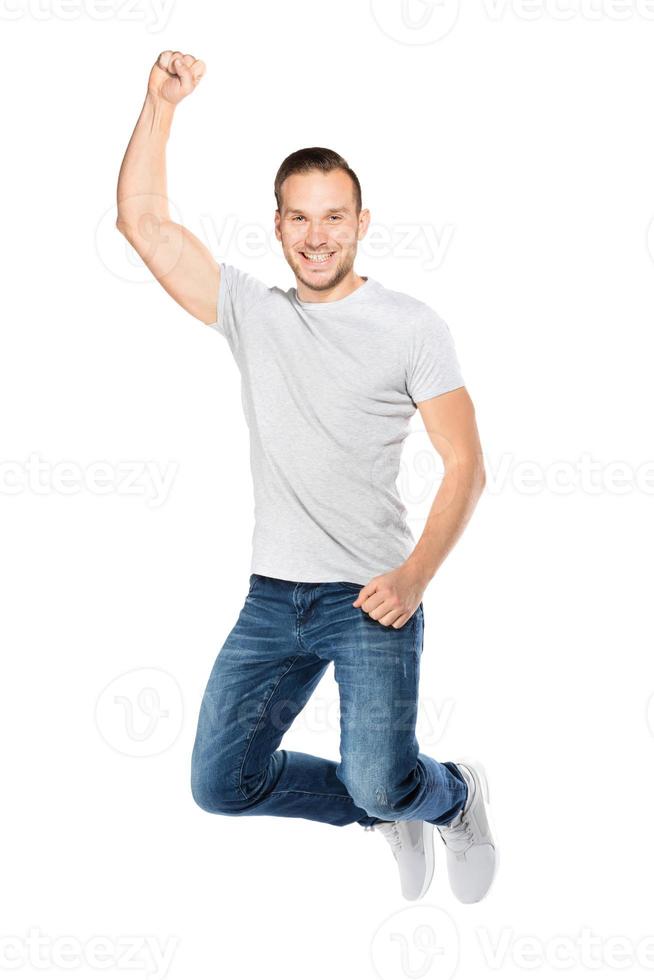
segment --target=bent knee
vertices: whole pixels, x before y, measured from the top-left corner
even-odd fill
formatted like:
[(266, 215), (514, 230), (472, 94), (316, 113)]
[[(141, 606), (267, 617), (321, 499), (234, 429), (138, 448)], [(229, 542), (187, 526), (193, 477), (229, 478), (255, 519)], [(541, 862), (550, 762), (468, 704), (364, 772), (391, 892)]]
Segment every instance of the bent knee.
[(341, 777), (354, 803), (369, 814), (383, 820), (389, 820), (396, 819), (397, 794), (390, 781), (385, 781), (381, 778), (373, 779), (363, 777), (359, 778), (353, 777), (348, 779)]
[(205, 785), (200, 785), (192, 784), (191, 789), (193, 799), (197, 806), (203, 810), (210, 813), (221, 813), (223, 808), (223, 803), (218, 795)]
[(191, 782), (191, 791), (194, 802), (202, 809), (209, 813), (226, 815), (237, 813), (242, 810), (244, 801), (241, 794), (224, 784), (216, 782), (211, 782), (205, 779), (199, 779), (193, 778)]

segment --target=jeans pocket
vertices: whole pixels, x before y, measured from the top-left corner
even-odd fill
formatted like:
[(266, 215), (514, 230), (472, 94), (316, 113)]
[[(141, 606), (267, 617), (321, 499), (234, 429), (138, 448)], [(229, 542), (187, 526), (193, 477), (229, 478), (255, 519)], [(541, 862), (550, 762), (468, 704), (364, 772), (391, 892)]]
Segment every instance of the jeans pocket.
[(423, 603), (421, 602), (414, 613), (412, 618), (415, 622), (415, 631), (414, 635), (415, 639), (415, 648), (418, 659), (422, 655), (424, 640), (424, 614)]

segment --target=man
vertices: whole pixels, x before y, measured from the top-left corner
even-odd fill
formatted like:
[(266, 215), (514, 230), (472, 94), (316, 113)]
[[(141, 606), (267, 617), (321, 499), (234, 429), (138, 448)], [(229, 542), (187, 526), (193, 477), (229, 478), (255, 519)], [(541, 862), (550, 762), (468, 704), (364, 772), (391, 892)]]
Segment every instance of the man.
[[(497, 858), (485, 807), (489, 795), (484, 769), (478, 762), (439, 762), (419, 752), (415, 731), (424, 623), (422, 593), (464, 528), (484, 487), (485, 477), (473, 405), (465, 388), (449, 328), (426, 304), (353, 272), (357, 246), (370, 224), (358, 179), (342, 156), (323, 148), (301, 149), (284, 160), (275, 180), (275, 232), (296, 279), (296, 289), (270, 288), (245, 271), (215, 259), (195, 236), (169, 218), (164, 151), (176, 105), (198, 85), (206, 67), (192, 56), (166, 50), (151, 69), (145, 103), (124, 157), (118, 184), (118, 227), (169, 294), (193, 316), (216, 329), (227, 341), (242, 375), (242, 401), (250, 433), (256, 516), (249, 594), (214, 664), (202, 702), (192, 760), (192, 792), (197, 804), (213, 814), (299, 817), (339, 826), (355, 823), (384, 834), (398, 864), (403, 896), (411, 900), (423, 897), (434, 875), (433, 827), (446, 845), (449, 881), (456, 897), (467, 904), (484, 898), (493, 880)], [(413, 542), (395, 484), (402, 445), (417, 407), (446, 468), (420, 541)], [(279, 748), (282, 737), (308, 699), (331, 662), (341, 704), (340, 762)]]

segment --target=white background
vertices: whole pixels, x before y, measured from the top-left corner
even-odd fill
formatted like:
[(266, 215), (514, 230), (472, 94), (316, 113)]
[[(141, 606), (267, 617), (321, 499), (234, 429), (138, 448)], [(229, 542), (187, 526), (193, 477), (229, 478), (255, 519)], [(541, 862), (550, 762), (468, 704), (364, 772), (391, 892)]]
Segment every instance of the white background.
[[(0, 702), (2, 756), (1, 963), (15, 977), (346, 978), (646, 976), (654, 964), (651, 909), (654, 727), (650, 598), (654, 483), (651, 388), (654, 182), (653, 87), (654, 4), (630, 0), (485, 2), (300, 2), (120, 4), (2, 0), (3, 51), (1, 453), (3, 656)], [(188, 315), (154, 282), (113, 228), (116, 178), (153, 60), (165, 48), (179, 48), (207, 61), (207, 77), (178, 111), (169, 147), (169, 192), (179, 217), (223, 259), (286, 289), (295, 282), (273, 235), (273, 176), (285, 155), (303, 146), (326, 145), (343, 154), (358, 174), (373, 222), (354, 269), (429, 302), (449, 323), (477, 415), (489, 482), (470, 524), (426, 592), (419, 735), (422, 750), (444, 761), (472, 754), (487, 767), (501, 866), (491, 894), (479, 906), (460, 906), (450, 894), (439, 840), (435, 881), (422, 903), (404, 902), (390, 850), (378, 835), (301, 820), (214, 817), (195, 806), (190, 793), (190, 757), (200, 700), (212, 663), (242, 604), (248, 585), (252, 512), (247, 433), (241, 410), (238, 371), (223, 338)], [(338, 754), (338, 698), (331, 668), (282, 744), (333, 758)], [(404, 460), (401, 491), (418, 535), (440, 473), (424, 474), (425, 438), (417, 415)], [(159, 498), (146, 463), (173, 481)], [(121, 466), (140, 467), (141, 481), (128, 492)], [(91, 464), (110, 466), (101, 494)], [(167, 968), (152, 960), (151, 948), (166, 949)]]

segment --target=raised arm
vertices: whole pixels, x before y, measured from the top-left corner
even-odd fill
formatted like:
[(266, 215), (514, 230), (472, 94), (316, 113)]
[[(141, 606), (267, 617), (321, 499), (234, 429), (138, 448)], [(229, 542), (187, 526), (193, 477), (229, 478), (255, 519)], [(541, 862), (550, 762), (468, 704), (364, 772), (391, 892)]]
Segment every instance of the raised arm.
[(205, 72), (204, 63), (180, 52), (164, 51), (159, 56), (150, 73), (145, 101), (125, 154), (118, 179), (117, 196), (118, 213), (117, 227), (135, 249), (152, 273), (165, 289), (183, 308), (206, 324), (215, 322), (220, 275), (219, 265), (204, 244), (187, 229), (170, 218), (167, 191), (165, 149), (175, 109), (181, 100), (193, 91)]

